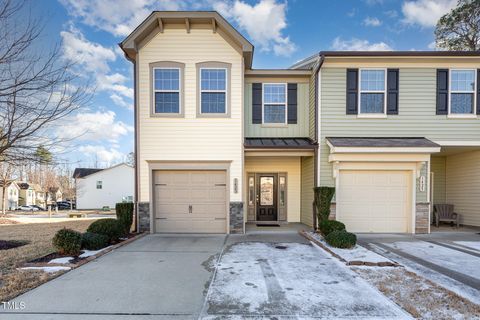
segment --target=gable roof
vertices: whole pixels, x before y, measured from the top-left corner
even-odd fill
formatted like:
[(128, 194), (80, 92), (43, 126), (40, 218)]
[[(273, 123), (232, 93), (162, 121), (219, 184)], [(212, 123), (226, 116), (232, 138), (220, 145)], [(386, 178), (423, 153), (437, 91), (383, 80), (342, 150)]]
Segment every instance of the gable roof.
[(92, 168), (75, 168), (73, 175), (73, 178), (82, 178), (92, 174), (103, 170), (104, 169)]
[[(32, 187), (31, 186), (29, 183), (25, 182), (18, 182), (17, 184), (19, 188), (23, 190), (26, 190)], [(32, 188), (33, 190), (33, 187)]]
[(242, 49), (245, 60), (246, 67), (250, 68), (252, 64), (253, 54), (254, 48), (252, 44), (226, 20), (216, 11), (153, 11), (138, 27), (119, 44), (120, 48), (125, 52), (126, 57), (130, 60), (134, 60), (138, 49), (138, 44), (143, 40), (155, 32), (163, 32), (164, 24), (173, 23), (182, 23), (186, 25), (186, 28), (190, 28), (190, 23), (204, 23), (212, 25), (212, 31), (215, 32), (220, 29), (234, 40)]

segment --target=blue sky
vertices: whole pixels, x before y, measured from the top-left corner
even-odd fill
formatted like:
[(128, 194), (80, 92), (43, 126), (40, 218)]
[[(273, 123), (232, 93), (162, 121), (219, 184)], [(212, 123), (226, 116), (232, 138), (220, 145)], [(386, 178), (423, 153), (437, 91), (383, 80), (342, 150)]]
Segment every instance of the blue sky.
[(132, 66), (123, 56), (117, 44), (153, 10), (217, 10), (255, 45), (254, 68), (286, 68), (297, 61), (321, 50), (434, 50), (434, 26), (439, 17), (447, 12), (456, 4), (456, 0), (298, 0), (196, 0), (47, 0), (32, 2), (33, 15), (41, 16), (47, 21), (43, 38), (49, 43), (62, 45), (63, 58), (77, 62), (76, 72), (89, 81), (96, 89), (91, 103), (80, 113), (68, 119), (66, 127), (59, 134), (68, 137), (82, 135), (75, 142), (75, 151), (61, 156), (72, 162), (73, 166), (107, 166), (123, 161), (128, 153), (133, 150), (133, 111)]

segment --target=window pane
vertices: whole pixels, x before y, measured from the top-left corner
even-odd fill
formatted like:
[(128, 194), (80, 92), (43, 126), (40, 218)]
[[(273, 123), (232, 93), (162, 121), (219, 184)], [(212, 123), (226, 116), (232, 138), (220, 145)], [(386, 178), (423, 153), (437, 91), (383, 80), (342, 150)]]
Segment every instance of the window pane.
[(452, 70), (451, 79), (451, 90), (454, 91), (474, 91), (475, 83), (475, 72), (472, 70)]
[(177, 69), (155, 69), (155, 90), (179, 90), (179, 70)]
[(361, 70), (361, 90), (366, 91), (384, 91), (385, 89), (385, 70)]
[(179, 113), (179, 93), (177, 92), (156, 92), (155, 95), (155, 113)]
[(255, 198), (254, 185), (254, 177), (249, 177), (249, 205), (252, 206), (254, 205)]
[(226, 69), (201, 69), (201, 90), (226, 90)]
[(264, 105), (264, 123), (285, 123), (286, 115), (285, 105)]
[(473, 94), (456, 93), (452, 93), (451, 96), (451, 113), (454, 114), (472, 114), (473, 112)]
[(203, 92), (201, 94), (201, 113), (226, 113), (226, 108), (225, 93), (221, 93)]
[(382, 93), (362, 93), (361, 96), (361, 103), (360, 112), (363, 113), (384, 113), (384, 94)]
[(285, 103), (286, 101), (286, 85), (284, 84), (265, 84), (264, 87), (264, 104)]

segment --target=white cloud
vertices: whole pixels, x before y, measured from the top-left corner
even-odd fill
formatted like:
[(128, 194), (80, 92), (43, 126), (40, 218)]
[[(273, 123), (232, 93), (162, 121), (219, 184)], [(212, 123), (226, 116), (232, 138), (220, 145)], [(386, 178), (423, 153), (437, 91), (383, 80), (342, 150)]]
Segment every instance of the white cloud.
[(99, 145), (84, 145), (86, 146), (81, 146), (78, 150), (86, 156), (95, 160), (102, 163), (103, 165), (108, 166), (112, 165), (113, 163), (117, 163), (125, 160), (125, 154), (122, 153), (115, 148), (107, 148), (103, 146)]
[(283, 56), (290, 56), (296, 49), (296, 45), (291, 41), (289, 37), (283, 34), (283, 30), (287, 27), (286, 14), (286, 3), (280, 2), (273, 0), (260, 0), (255, 6), (239, 0), (237, 0), (232, 3), (217, 2), (212, 6), (224, 16), (235, 21), (241, 29), (246, 31), (250, 39), (257, 45), (261, 51), (273, 51), (276, 55)]
[(110, 99), (117, 105), (125, 108), (131, 110), (133, 110), (133, 106), (132, 104), (125, 101), (125, 99), (120, 96), (116, 94), (112, 94), (111, 96), (110, 94)]
[(331, 46), (333, 50), (346, 51), (389, 51), (393, 50), (389, 45), (383, 42), (371, 43), (367, 40), (363, 40), (355, 38), (348, 40), (343, 40), (339, 37), (334, 39), (332, 46)]
[(79, 113), (66, 121), (66, 124), (58, 128), (58, 137), (65, 139), (74, 139), (82, 141), (97, 141), (101, 140), (108, 141), (112, 143), (117, 143), (120, 138), (129, 134), (135, 129), (132, 126), (128, 125), (121, 121), (116, 121), (116, 114), (111, 110), (104, 112), (99, 111), (95, 112)]
[(366, 26), (371, 26), (376, 27), (381, 25), (382, 23), (378, 18), (374, 17), (368, 17), (363, 20), (363, 24)]
[(402, 6), (402, 11), (404, 15), (403, 22), (409, 24), (417, 24), (423, 27), (434, 27), (441, 16), (447, 13), (456, 6), (458, 0), (418, 0), (414, 1), (405, 1)]

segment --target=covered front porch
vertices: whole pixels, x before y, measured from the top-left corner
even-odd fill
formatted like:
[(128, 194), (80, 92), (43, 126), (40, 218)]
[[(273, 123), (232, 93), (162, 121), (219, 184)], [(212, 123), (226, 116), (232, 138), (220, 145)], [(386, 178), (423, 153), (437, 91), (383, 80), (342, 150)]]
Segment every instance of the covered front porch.
[(247, 224), (247, 228), (253, 226), (261, 228), (273, 228), (270, 230), (278, 230), (278, 226), (284, 226), (293, 223), (302, 223), (311, 227), (313, 219), (313, 192), (315, 177), (315, 154), (316, 146), (309, 138), (245, 138), (245, 147), (244, 169), (245, 175), (245, 202), (244, 219)]
[[(458, 231), (469, 230), (473, 227), (480, 227), (480, 146), (468, 145), (451, 145), (444, 143), (441, 148), (441, 152), (432, 155), (430, 168), (431, 176), (431, 201), (433, 205), (431, 209), (432, 232)], [(453, 205), (453, 211), (459, 215), (460, 228), (453, 227), (449, 224), (441, 223), (439, 228), (436, 228), (434, 211), (436, 205), (450, 204)]]

